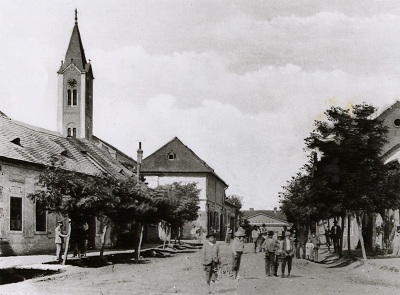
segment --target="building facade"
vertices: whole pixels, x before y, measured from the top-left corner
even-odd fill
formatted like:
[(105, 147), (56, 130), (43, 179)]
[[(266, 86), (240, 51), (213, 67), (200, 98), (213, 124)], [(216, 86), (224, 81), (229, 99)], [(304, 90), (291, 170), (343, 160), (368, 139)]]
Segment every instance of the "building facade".
[[(0, 255), (15, 255), (39, 253), (47, 253), (54, 250), (54, 231), (57, 221), (64, 218), (55, 214), (49, 214), (41, 210), (40, 206), (29, 199), (28, 195), (42, 189), (38, 184), (40, 173), (47, 167), (52, 165), (57, 161), (62, 161), (64, 169), (91, 175), (105, 173), (121, 179), (132, 177), (137, 162), (113, 146), (93, 135), (93, 77), (92, 66), (86, 60), (76, 17), (75, 23), (65, 58), (58, 72), (58, 95), (57, 124), (58, 132), (43, 129), (13, 120), (0, 111)], [(102, 232), (99, 222), (94, 219), (87, 221), (89, 225), (89, 246), (95, 248), (99, 246)], [(109, 234), (106, 238), (106, 246), (114, 246)]]
[(277, 231), (283, 231), (284, 227), (291, 228), (292, 225), (288, 222), (285, 215), (275, 207), (274, 210), (254, 210), (253, 208), (249, 208), (251, 209), (242, 211), (243, 218), (248, 221), (251, 226), (260, 226), (265, 224), (268, 230)]
[(214, 232), (218, 234), (220, 240), (225, 239), (227, 228), (230, 225), (232, 216), (235, 216), (235, 208), (230, 204), (225, 204), (225, 192), (228, 186), (215, 172), (208, 164), (199, 157), (176, 137), (143, 160), (141, 167), (141, 173), (150, 187), (178, 182), (185, 184), (195, 182), (200, 190), (200, 208), (198, 220), (185, 226), (183, 232), (184, 238), (190, 238), (194, 228), (199, 230), (204, 233), (209, 232)]

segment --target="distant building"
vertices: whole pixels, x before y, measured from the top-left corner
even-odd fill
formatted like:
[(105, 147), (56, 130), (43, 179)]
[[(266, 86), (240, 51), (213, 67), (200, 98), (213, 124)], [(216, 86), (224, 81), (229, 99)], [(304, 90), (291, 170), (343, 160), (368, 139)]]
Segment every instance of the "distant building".
[(225, 239), (226, 231), (228, 225), (235, 226), (235, 213), (234, 204), (225, 204), (225, 191), (228, 187), (224, 180), (218, 176), (212, 168), (204, 161), (197, 156), (197, 155), (176, 137), (143, 160), (141, 167), (141, 173), (150, 187), (154, 187), (175, 182), (180, 182), (184, 184), (192, 182), (196, 183), (198, 188), (201, 189), (200, 196), (200, 209), (198, 221), (185, 225), (183, 234), (185, 238), (189, 238), (194, 228), (200, 228), (205, 232), (216, 232), (221, 240)]
[(248, 210), (242, 210), (243, 219), (248, 221), (252, 226), (257, 225), (255, 226), (260, 226), (265, 224), (268, 230), (277, 231), (282, 231), (285, 225), (289, 229), (291, 228), (291, 224), (287, 221), (286, 217), (283, 212), (275, 208), (272, 210), (254, 210), (252, 207)]
[[(36, 127), (13, 120), (0, 111), (0, 255), (43, 253), (54, 250), (54, 230), (57, 222), (61, 217), (54, 214), (41, 213), (40, 204), (36, 204), (27, 198), (29, 194), (41, 189), (37, 184), (41, 170), (55, 161), (63, 160), (65, 169), (92, 175), (104, 173), (123, 179), (131, 176), (136, 165), (134, 160), (111, 145), (93, 135), (93, 74), (91, 64), (87, 62), (84, 52), (78, 26), (76, 20), (65, 58), (58, 72), (58, 133)], [(99, 244), (101, 229), (95, 219), (88, 221), (90, 233), (89, 244), (92, 248)], [(112, 245), (109, 235), (106, 239), (108, 246)]]

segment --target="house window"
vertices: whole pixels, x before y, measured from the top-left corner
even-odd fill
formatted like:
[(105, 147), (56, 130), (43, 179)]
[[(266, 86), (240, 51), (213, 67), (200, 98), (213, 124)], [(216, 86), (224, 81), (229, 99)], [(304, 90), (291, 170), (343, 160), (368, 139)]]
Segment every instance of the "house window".
[(10, 230), (21, 231), (22, 229), (22, 198), (16, 197), (10, 197)]
[(214, 226), (215, 230), (219, 229), (219, 219), (218, 212), (214, 212)]
[(40, 202), (36, 202), (36, 231), (46, 231), (46, 220), (47, 216), (46, 215), (46, 211), (44, 205)]
[(67, 105), (71, 105), (72, 103), (72, 99), (71, 90), (68, 90), (67, 93)]
[(171, 160), (177, 159), (176, 158), (176, 154), (172, 152), (171, 151), (168, 155), (168, 159)]
[(73, 105), (76, 106), (77, 104), (77, 91), (75, 88), (73, 91)]
[(76, 128), (73, 128), (72, 131), (72, 135), (75, 139), (76, 135)]

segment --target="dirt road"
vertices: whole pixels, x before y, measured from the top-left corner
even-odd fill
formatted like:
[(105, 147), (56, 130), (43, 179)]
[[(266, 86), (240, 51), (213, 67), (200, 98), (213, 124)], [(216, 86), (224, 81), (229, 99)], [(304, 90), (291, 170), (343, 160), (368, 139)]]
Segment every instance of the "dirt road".
[[(157, 258), (151, 259), (145, 264), (117, 264), (95, 269), (72, 267), (66, 272), (62, 274), (20, 283), (0, 286), (0, 294), (104, 294), (207, 294), (203, 276), (200, 251), (194, 253), (181, 254), (170, 258)], [(226, 275), (222, 277), (215, 289), (216, 294), (305, 294), (309, 295), (334, 294), (400, 294), (400, 286), (397, 281), (400, 277), (400, 273), (374, 265), (366, 267), (357, 262), (345, 267), (332, 267), (333, 265), (321, 264), (295, 259), (291, 278), (266, 277), (264, 273), (264, 257), (262, 253), (255, 254), (247, 252), (243, 257), (240, 277), (240, 281), (234, 281)], [(229, 248), (222, 244), (223, 261), (229, 261)], [(245, 245), (250, 250), (251, 244)]]

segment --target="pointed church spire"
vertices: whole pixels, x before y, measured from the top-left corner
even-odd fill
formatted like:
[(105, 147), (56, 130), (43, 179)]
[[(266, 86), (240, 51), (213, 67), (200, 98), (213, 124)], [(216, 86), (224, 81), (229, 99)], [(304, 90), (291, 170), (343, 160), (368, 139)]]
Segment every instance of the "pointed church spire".
[(79, 30), (78, 23), (77, 13), (79, 12), (75, 8), (75, 24), (72, 33), (67, 51), (65, 56), (64, 63), (59, 70), (60, 73), (72, 63), (82, 72), (87, 70), (87, 62)]

